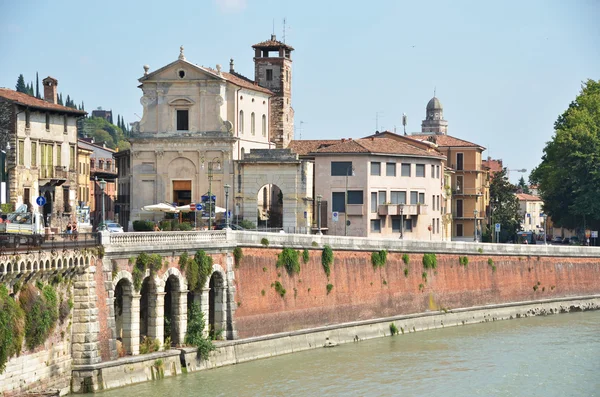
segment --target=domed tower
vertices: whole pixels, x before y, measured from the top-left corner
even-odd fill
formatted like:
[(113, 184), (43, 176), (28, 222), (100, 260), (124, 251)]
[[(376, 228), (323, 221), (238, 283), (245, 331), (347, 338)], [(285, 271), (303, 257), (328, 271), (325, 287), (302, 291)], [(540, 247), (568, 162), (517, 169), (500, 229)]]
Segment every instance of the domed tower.
[(292, 66), (291, 53), (294, 49), (290, 46), (282, 42), (277, 40), (274, 33), (269, 40), (253, 45), (255, 52), (254, 63), (255, 61), (255, 81), (262, 87), (270, 89), (275, 95), (271, 98), (270, 105), (270, 128), (269, 135), (270, 141), (275, 142), (277, 148), (286, 148), (290, 141), (294, 139), (294, 112), (291, 104), (292, 72)]
[(422, 121), (422, 133), (434, 133), (440, 135), (447, 135), (448, 122), (443, 118), (443, 107), (441, 103), (438, 98), (434, 96), (428, 103), (426, 109), (426, 119)]

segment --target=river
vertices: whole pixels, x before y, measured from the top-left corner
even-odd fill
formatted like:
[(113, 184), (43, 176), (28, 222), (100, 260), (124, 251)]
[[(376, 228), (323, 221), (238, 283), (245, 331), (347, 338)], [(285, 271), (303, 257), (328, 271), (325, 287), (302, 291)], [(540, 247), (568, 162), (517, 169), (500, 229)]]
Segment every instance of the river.
[(123, 396), (134, 397), (175, 396), (179, 397), (196, 396), (432, 396), (600, 396), (600, 311), (527, 318), (425, 331), (342, 345), (329, 349), (322, 348), (149, 382), (102, 393), (102, 397)]

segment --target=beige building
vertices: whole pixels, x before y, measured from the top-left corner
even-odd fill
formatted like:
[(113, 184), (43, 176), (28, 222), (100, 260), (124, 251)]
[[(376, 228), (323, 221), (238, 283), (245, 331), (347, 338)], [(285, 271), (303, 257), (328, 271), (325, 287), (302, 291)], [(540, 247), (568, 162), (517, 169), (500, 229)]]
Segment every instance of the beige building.
[(356, 236), (376, 236), (421, 240), (442, 240), (442, 212), (443, 156), (429, 144), (416, 142), (408, 138), (398, 136), (398, 140), (380, 136), (353, 140), (342, 140), (334, 144), (324, 146), (312, 153), (315, 159), (315, 197), (322, 196), (321, 207), (326, 222), (326, 234)]
[(517, 193), (516, 195), (519, 201), (519, 212), (521, 216), (521, 226), (524, 231), (530, 231), (539, 234), (544, 234), (544, 219), (542, 215), (543, 213), (542, 206), (543, 208), (543, 202), (540, 197), (534, 195), (522, 193)]
[(77, 220), (80, 230), (82, 225), (90, 225), (90, 197), (91, 199), (90, 190), (91, 181), (90, 172), (90, 157), (93, 152), (91, 149), (80, 147), (78, 144), (77, 154), (78, 152), (78, 169), (77, 180), (78, 184), (77, 205)]
[[(142, 206), (164, 202), (186, 205), (200, 202), (209, 190), (216, 196), (216, 206), (226, 207), (224, 185), (231, 185), (229, 205), (240, 214), (243, 198), (238, 198), (240, 180), (234, 177), (236, 170), (234, 163), (251, 150), (275, 148), (283, 142), (289, 124), (293, 127), (293, 111), (289, 102), (291, 94), (291, 47), (272, 39), (255, 45), (256, 82), (236, 73), (231, 59), (229, 72), (224, 72), (218, 64), (214, 69), (200, 66), (187, 61), (182, 46), (177, 60), (153, 72), (145, 65), (145, 75), (139, 80), (142, 93), (143, 116), (139, 123), (134, 123), (131, 141), (130, 168), (130, 187), (136, 190), (136, 194), (121, 192), (130, 198), (130, 219), (160, 219), (164, 215), (141, 211)], [(276, 128), (270, 124), (277, 118), (282, 120)], [(276, 50), (278, 56), (271, 57), (270, 52)], [(273, 98), (285, 99), (274, 104)]]
[[(25, 203), (29, 210), (43, 214), (48, 226), (63, 229), (69, 220), (75, 220), (78, 188), (77, 183), (77, 119), (84, 116), (86, 112), (57, 104), (57, 80), (51, 77), (43, 79), (44, 99), (38, 99), (29, 95), (4, 88), (0, 88), (0, 129), (10, 147), (7, 160), (8, 180), (7, 197), (14, 210)], [(43, 207), (38, 207), (35, 200), (39, 196), (45, 197), (46, 203)]]

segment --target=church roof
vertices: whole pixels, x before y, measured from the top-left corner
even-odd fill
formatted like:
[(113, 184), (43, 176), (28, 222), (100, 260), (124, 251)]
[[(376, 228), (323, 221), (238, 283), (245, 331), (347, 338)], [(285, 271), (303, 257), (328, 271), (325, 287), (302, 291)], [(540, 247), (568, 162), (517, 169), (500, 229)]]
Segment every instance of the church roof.
[(481, 146), (481, 145), (464, 140), (449, 135), (427, 134), (413, 134), (408, 137), (416, 140), (425, 141), (432, 137), (434, 139), (434, 143), (439, 147), (469, 147), (478, 148), (485, 151), (485, 147)]
[(292, 140), (288, 146), (289, 149), (301, 156), (314, 152), (324, 147), (330, 146), (336, 144), (340, 142), (340, 140)]
[(30, 95), (5, 88), (0, 88), (0, 97), (23, 106), (25, 106), (42, 110), (49, 110), (64, 113), (71, 113), (77, 115), (85, 115), (87, 112), (68, 107), (61, 105), (48, 102), (42, 99), (39, 99)]
[(252, 48), (258, 48), (275, 50), (280, 48), (283, 47), (288, 49), (292, 51), (295, 49), (283, 42), (276, 40), (276, 37), (273, 33), (270, 40), (264, 41), (253, 45)]
[(428, 103), (426, 109), (428, 110), (439, 109), (443, 109), (443, 107), (441, 103), (438, 98), (434, 96)]
[(517, 193), (514, 195), (516, 195), (519, 201), (542, 201), (540, 197), (534, 195), (523, 193)]

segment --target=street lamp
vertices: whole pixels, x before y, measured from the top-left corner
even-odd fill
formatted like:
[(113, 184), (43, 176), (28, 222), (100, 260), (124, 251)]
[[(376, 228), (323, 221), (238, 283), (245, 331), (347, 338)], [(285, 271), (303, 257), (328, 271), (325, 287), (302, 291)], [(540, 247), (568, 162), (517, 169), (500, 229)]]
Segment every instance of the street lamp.
[(216, 163), (216, 169), (219, 170), (221, 169), (221, 162), (218, 157), (214, 157), (208, 164), (209, 193), (209, 222), (208, 226), (209, 230), (212, 230), (211, 225), (212, 227), (212, 214), (213, 210), (212, 195), (212, 185), (213, 173)]
[(319, 235), (322, 235), (321, 228), (321, 207), (322, 195), (318, 194), (320, 195), (317, 195), (318, 214), (317, 216), (318, 232)]
[(522, 173), (526, 173), (527, 171), (528, 170), (524, 168), (522, 169), (507, 169), (507, 178), (510, 182), (510, 171), (512, 171)]
[(107, 229), (105, 221), (105, 194), (106, 182), (103, 178), (99, 181), (99, 185), (102, 192), (102, 226), (101, 230), (105, 230)]
[(355, 169), (351, 165), (347, 167), (345, 178), (345, 197), (344, 218), (345, 222), (344, 235), (347, 236), (348, 216), (348, 207), (347, 209), (348, 201), (348, 177), (351, 171), (351, 176), (355, 176)]
[(474, 241), (477, 242), (478, 242), (477, 224), (477, 216), (478, 212), (476, 208), (474, 211)]
[(403, 239), (404, 224), (403, 211), (404, 207), (404, 203), (400, 203), (399, 205), (400, 209), (401, 221), (400, 238), (401, 239)]
[[(8, 177), (7, 166), (7, 161), (8, 152), (11, 150), (10, 141), (6, 142), (5, 150), (1, 150), (0, 157), (2, 162), (0, 172), (0, 195), (1, 193), (1, 188), (2, 184), (6, 182), (6, 186), (5, 193), (1, 195), (0, 200), (0, 204), (6, 203), (6, 192), (8, 192), (8, 179), (4, 182), (4, 175), (6, 171), (7, 178)], [(7, 138), (8, 140), (8, 135)]]
[(228, 201), (229, 190), (231, 186), (229, 184), (225, 184), (224, 186), (226, 202), (226, 227), (228, 230), (230, 226), (229, 222), (230, 222), (229, 218)]
[(544, 224), (544, 245), (547, 245), (547, 214), (544, 213), (542, 216), (543, 216)]

